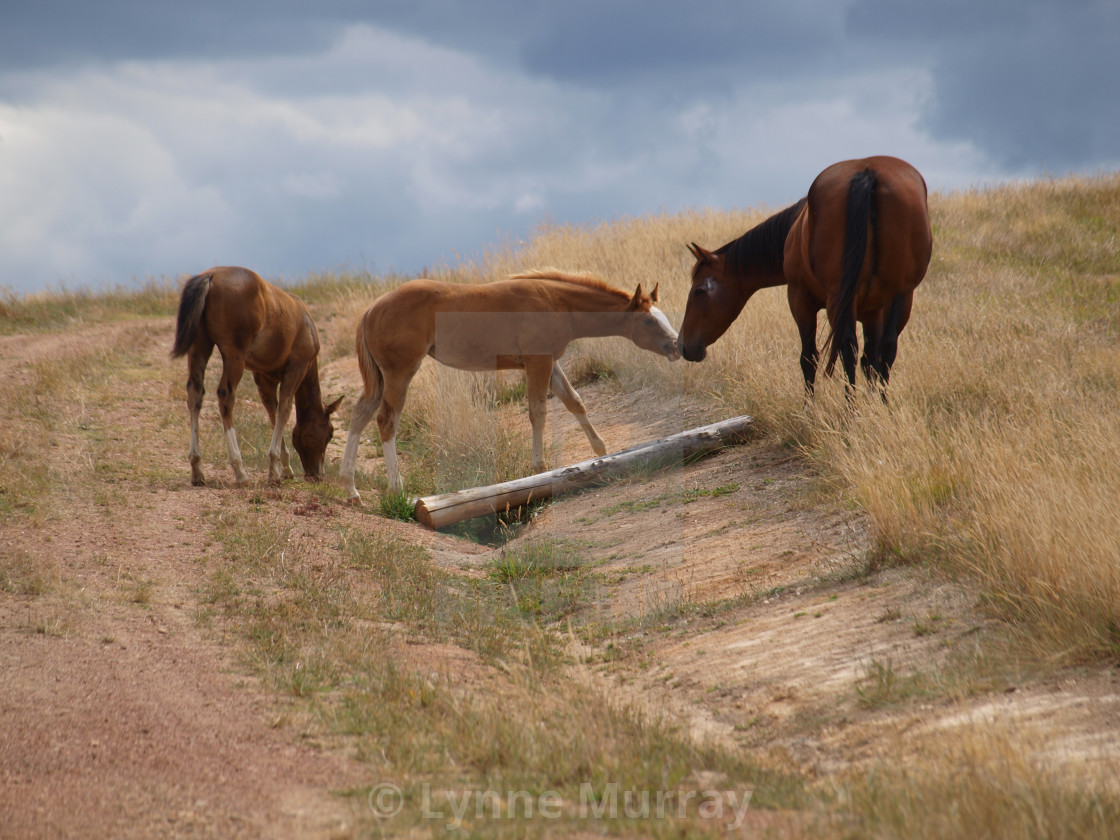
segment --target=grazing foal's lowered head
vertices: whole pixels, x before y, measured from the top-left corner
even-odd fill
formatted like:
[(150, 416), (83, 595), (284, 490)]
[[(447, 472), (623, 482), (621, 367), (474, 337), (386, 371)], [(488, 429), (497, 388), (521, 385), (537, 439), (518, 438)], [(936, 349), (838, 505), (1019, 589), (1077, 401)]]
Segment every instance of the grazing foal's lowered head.
[(298, 404), (296, 410), (297, 418), (291, 434), (292, 443), (303, 466), (306, 478), (312, 481), (320, 481), (324, 473), (324, 466), (327, 446), (333, 437), (334, 431), (331, 416), (339, 407), (345, 397), (341, 396), (326, 407), (319, 401), (310, 404), (303, 411)]

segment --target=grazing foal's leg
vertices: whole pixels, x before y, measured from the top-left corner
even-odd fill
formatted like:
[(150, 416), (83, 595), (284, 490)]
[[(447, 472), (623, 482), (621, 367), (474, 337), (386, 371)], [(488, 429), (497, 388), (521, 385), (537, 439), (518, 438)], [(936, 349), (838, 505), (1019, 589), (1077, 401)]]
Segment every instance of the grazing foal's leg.
[(199, 440), (199, 419), (204, 391), (204, 379), (206, 367), (213, 350), (213, 344), (208, 342), (204, 343), (198, 342), (191, 347), (188, 354), (187, 404), (190, 421), (190, 443), (189, 454), (192, 476), (192, 485), (201, 486), (206, 484), (201, 466), (202, 458)]
[(231, 351), (228, 355), (222, 352), (223, 368), (218, 390), (219, 408), (225, 432), (231, 466), (234, 472), (236, 481), (239, 485), (247, 484), (249, 480), (244, 468), (235, 430), (233, 426), (233, 415), (236, 389), (244, 371), (244, 358), (236, 351)]
[(284, 371), (279, 383), (277, 408), (273, 422), (272, 436), (269, 449), (269, 481), (279, 483), (282, 479), (282, 466), (284, 470), (283, 478), (292, 476), (284, 443), (284, 432), (292, 412), (295, 392), (307, 371), (307, 365), (289, 365)]
[(552, 365), (551, 385), (552, 391), (562, 402), (579, 423), (583, 429), (595, 454), (601, 456), (606, 454), (605, 444), (587, 417), (586, 408), (579, 395), (572, 386), (557, 361)]
[[(278, 402), (277, 393), (279, 381), (260, 373), (254, 373), (254, 380), (257, 386), (259, 394), (268, 414), (271, 426), (275, 431)], [(281, 434), (280, 443), (280, 450), (281, 472), (283, 478), (292, 478), (294, 474), (290, 466), (290, 457), (284, 441), (283, 434)]]

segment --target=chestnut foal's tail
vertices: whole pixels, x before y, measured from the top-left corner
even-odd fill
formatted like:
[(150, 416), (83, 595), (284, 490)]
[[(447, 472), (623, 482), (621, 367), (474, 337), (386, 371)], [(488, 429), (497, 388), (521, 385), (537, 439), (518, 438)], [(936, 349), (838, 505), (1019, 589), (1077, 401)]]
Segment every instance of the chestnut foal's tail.
[(171, 358), (179, 358), (185, 355), (193, 345), (199, 329), (211, 280), (210, 273), (191, 277), (184, 286), (178, 311), (175, 339), (171, 354)]
[(363, 381), (363, 401), (374, 400), (373, 404), (375, 408), (380, 402), (384, 384), (382, 372), (371, 354), (366, 340), (365, 327), (367, 312), (359, 321), (356, 338), (356, 352), (359, 368)]

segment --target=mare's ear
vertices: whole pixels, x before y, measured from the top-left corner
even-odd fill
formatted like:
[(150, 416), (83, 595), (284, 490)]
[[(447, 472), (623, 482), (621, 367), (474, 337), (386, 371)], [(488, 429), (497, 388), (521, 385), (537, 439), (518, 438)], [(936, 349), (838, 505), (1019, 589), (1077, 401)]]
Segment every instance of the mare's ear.
[(693, 241), (689, 246), (689, 250), (698, 261), (708, 261), (711, 257), (711, 253)]
[(339, 408), (344, 398), (344, 394), (325, 407), (325, 413), (329, 416)]
[(649, 297), (652, 303), (657, 303), (659, 300), (659, 283), (657, 283), (654, 288), (651, 292)]
[(636, 288), (635, 292), (630, 301), (629, 307), (634, 308), (640, 306), (644, 295), (641, 283), (639, 283)]

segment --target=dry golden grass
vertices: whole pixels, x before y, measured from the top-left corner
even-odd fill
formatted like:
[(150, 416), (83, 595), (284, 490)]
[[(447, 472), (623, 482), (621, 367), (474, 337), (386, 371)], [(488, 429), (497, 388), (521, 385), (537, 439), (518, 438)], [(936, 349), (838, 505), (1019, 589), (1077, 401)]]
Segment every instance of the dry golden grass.
[[(935, 240), (933, 263), (916, 296), (913, 319), (902, 336), (887, 408), (868, 394), (849, 412), (835, 383), (826, 383), (806, 413), (797, 360), (797, 336), (781, 288), (761, 291), (701, 365), (664, 364), (620, 339), (581, 342), (572, 352), (611, 366), (627, 387), (655, 383), (664, 393), (689, 394), (708, 401), (712, 416), (749, 412), (772, 434), (803, 449), (835, 492), (872, 514), (879, 560), (929, 561), (974, 577), (988, 600), (1048, 650), (1076, 656), (1116, 655), (1120, 648), (1120, 241), (1120, 176), (1029, 183), (930, 198)], [(589, 228), (549, 227), (516, 252), (490, 254), (483, 264), (459, 267), (457, 277), (484, 282), (530, 266), (549, 265), (596, 272), (619, 287), (660, 284), (664, 310), (677, 320), (684, 309), (691, 263), (687, 242), (717, 247), (767, 216), (763, 212), (701, 212), (627, 220)], [(461, 418), (465, 413), (444, 403), (441, 409)]]
[[(653, 384), (666, 394), (686, 394), (708, 402), (711, 417), (750, 412), (769, 433), (798, 446), (817, 464), (825, 484), (872, 515), (879, 560), (934, 561), (950, 572), (971, 574), (992, 604), (1050, 651), (1077, 656), (1116, 655), (1120, 648), (1120, 231), (1120, 176), (1037, 182), (930, 197), (935, 239), (933, 262), (916, 298), (912, 321), (901, 337), (888, 408), (867, 394), (851, 413), (845, 408), (837, 383), (824, 383), (811, 410), (806, 413), (797, 361), (798, 341), (782, 288), (760, 291), (702, 364), (666, 364), (619, 338), (578, 342), (568, 354), (569, 367), (590, 359), (614, 369), (624, 389)], [(662, 306), (678, 324), (686, 301), (691, 260), (685, 245), (693, 240), (714, 248), (767, 217), (770, 210), (652, 216), (589, 227), (544, 227), (520, 249), (490, 253), (483, 261), (435, 272), (444, 279), (484, 283), (529, 267), (546, 265), (596, 272), (618, 287), (660, 284)], [(482, 386), (464, 380), (479, 377), (436, 370), (417, 378), (404, 416), (442, 442), (441, 463), (499, 464), (485, 477), (511, 477), (524, 467), (516, 438), (496, 434), (495, 377)]]

